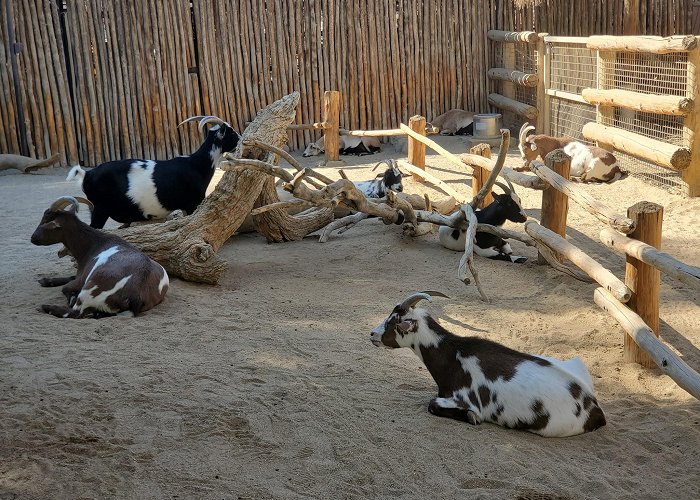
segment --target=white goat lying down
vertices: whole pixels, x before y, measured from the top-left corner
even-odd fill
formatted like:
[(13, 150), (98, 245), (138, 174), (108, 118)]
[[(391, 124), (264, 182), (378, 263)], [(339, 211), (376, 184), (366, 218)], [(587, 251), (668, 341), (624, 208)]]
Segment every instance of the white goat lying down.
[(427, 410), (434, 415), (465, 421), (475, 426), (485, 420), (508, 428), (521, 429), (547, 437), (566, 437), (592, 431), (606, 424), (605, 416), (596, 399), (590, 374), (580, 358), (563, 361), (547, 357), (522, 353), (489, 340), (477, 337), (460, 337), (447, 331), (423, 309), (416, 309), (415, 305), (422, 299), (431, 300), (431, 296), (447, 297), (439, 292), (426, 291), (413, 294), (396, 306), (390, 315), (371, 332), (370, 339), (374, 345), (391, 348), (410, 347), (424, 363), (438, 386), (438, 396), (431, 400)]
[(561, 137), (554, 137), (541, 134), (528, 136), (529, 131), (533, 131), (535, 127), (526, 122), (521, 128), (519, 134), (519, 148), (525, 167), (528, 167), (530, 162), (540, 157), (544, 160), (547, 154), (557, 149), (561, 149), (571, 157), (570, 174), (572, 178), (581, 182), (613, 182), (622, 178), (623, 174), (614, 155), (603, 148), (587, 145), (569, 138)]
[(431, 126), (439, 129), (440, 135), (473, 135), (473, 118), (475, 113), (459, 109), (452, 109), (434, 118), (427, 126)]

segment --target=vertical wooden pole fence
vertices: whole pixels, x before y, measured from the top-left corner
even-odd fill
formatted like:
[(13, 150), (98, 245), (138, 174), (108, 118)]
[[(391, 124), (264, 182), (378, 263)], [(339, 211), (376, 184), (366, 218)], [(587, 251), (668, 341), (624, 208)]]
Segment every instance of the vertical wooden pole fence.
[[(632, 295), (627, 305), (642, 318), (658, 338), (660, 329), (659, 306), (660, 271), (655, 267), (628, 255), (626, 262), (625, 284), (632, 291)], [(663, 214), (663, 207), (657, 204), (643, 201), (636, 204), (628, 209), (628, 217), (636, 221), (636, 227), (629, 237), (648, 244), (657, 248), (661, 246)], [(624, 343), (624, 361), (641, 363), (643, 366), (651, 368), (656, 366), (653, 360), (634, 341), (629, 335), (625, 334)]]
[(693, 153), (690, 166), (682, 172), (683, 179), (688, 185), (689, 196), (693, 197), (700, 196), (700, 47), (698, 47), (688, 53), (687, 71), (687, 83), (694, 105), (684, 122), (685, 133), (689, 138), (689, 146), (692, 153)]

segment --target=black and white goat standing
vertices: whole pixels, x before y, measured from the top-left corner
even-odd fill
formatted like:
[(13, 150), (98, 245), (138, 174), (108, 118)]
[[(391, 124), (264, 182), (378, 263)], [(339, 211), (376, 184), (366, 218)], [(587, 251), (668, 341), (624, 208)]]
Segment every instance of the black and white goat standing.
[(226, 122), (215, 116), (195, 116), (184, 121), (177, 126), (193, 120), (199, 120), (199, 130), (202, 131), (206, 123), (214, 123), (207, 133), (205, 141), (194, 154), (160, 161), (131, 159), (106, 162), (86, 172), (79, 166), (73, 167), (67, 177), (68, 181), (76, 179), (81, 182), (83, 191), (94, 206), (90, 226), (101, 229), (109, 218), (124, 224), (156, 218), (163, 218), (176, 209), (182, 210), (188, 214), (192, 214), (204, 198), (218, 162), (223, 153), (234, 150), (240, 138), (239, 134)]
[[(502, 226), (508, 220), (518, 223), (526, 222), (527, 217), (522, 208), (521, 200), (515, 192), (511, 183), (506, 178), (507, 186), (499, 182), (494, 183), (503, 190), (504, 194), (492, 193), (494, 201), (483, 209), (474, 211), (478, 222), (495, 226)], [(495, 235), (477, 231), (475, 241), (474, 250), (478, 255), (495, 260), (502, 260), (517, 263), (523, 263), (528, 259), (523, 256), (512, 255), (512, 250), (509, 243)], [(465, 248), (466, 231), (456, 229), (442, 225), (439, 229), (439, 239), (442, 245), (449, 249), (463, 252)]]
[(509, 428), (524, 430), (547, 437), (566, 437), (592, 431), (606, 424), (605, 416), (596, 399), (590, 374), (579, 357), (565, 361), (519, 352), (487, 339), (454, 335), (445, 329), (423, 309), (416, 309), (415, 305), (422, 299), (431, 300), (431, 296), (447, 297), (439, 292), (417, 292), (396, 306), (384, 322), (371, 332), (370, 339), (374, 345), (391, 348), (410, 347), (423, 362), (438, 386), (438, 395), (429, 402), (428, 411), (434, 415), (465, 421), (473, 425), (490, 422)]
[[(387, 190), (398, 192), (403, 192), (403, 187), (402, 180), (403, 174), (399, 169), (394, 162), (389, 162), (389, 168), (379, 175), (374, 180), (368, 181), (362, 181), (354, 182), (355, 186), (369, 198), (382, 198), (386, 196)], [(381, 162), (374, 167), (373, 171), (380, 165), (386, 162)]]
[(169, 278), (164, 268), (127, 242), (116, 236), (88, 226), (77, 217), (78, 199), (71, 197), (62, 197), (55, 201), (44, 213), (41, 222), (30, 238), (33, 244), (42, 246), (63, 243), (77, 261), (77, 272), (75, 276), (63, 278), (44, 278), (39, 281), (42, 286), (63, 286), (62, 291), (68, 301), (68, 306), (42, 305), (42, 311), (63, 318), (104, 317), (127, 311), (137, 315), (154, 307), (162, 301), (169, 287)]

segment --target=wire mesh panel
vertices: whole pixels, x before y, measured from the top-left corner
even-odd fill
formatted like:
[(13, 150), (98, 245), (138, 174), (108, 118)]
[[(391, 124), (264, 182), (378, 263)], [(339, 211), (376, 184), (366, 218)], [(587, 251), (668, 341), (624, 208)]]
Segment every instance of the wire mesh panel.
[[(507, 45), (504, 43), (494, 43), (494, 62), (493, 67), (513, 69), (529, 74), (537, 74), (538, 64), (538, 53), (536, 49), (536, 45), (524, 43), (512, 44), (510, 48), (514, 48), (514, 67), (508, 67), (512, 65), (504, 63), (503, 48)], [(518, 85), (513, 85), (514, 89), (513, 99), (520, 102), (533, 106), (537, 106), (537, 88)], [(508, 112), (503, 112), (503, 122), (505, 127), (520, 127), (524, 120), (521, 116)], [(494, 85), (494, 91), (503, 94), (503, 82), (497, 81)]]
[(550, 106), (550, 122), (551, 126), (550, 135), (561, 137), (568, 137), (587, 144), (593, 145), (594, 143), (585, 139), (581, 132), (583, 127), (587, 122), (596, 122), (596, 110), (595, 106), (576, 102), (566, 99), (556, 98), (552, 98)]
[[(659, 54), (644, 54), (617, 52), (614, 57), (598, 57), (597, 51), (586, 48), (585, 42), (580, 39), (570, 42), (559, 39), (548, 43), (548, 52), (550, 56), (550, 76), (548, 90), (580, 95), (584, 88), (593, 88), (626, 90), (640, 93), (692, 97), (692, 92), (687, 76), (688, 60), (687, 53)], [(645, 137), (684, 147), (690, 147), (688, 129), (684, 127), (684, 118), (618, 108), (611, 113), (598, 115), (601, 124), (638, 134)], [(550, 97), (550, 134), (569, 137), (591, 144), (582, 137), (581, 129), (589, 121), (596, 122), (596, 107), (557, 96)], [(653, 184), (687, 195), (688, 189), (679, 172), (667, 169), (616, 150), (615, 154), (622, 169), (633, 175)]]
[(551, 64), (550, 85), (551, 89), (578, 94), (585, 88), (595, 88), (597, 83), (597, 51), (586, 48), (585, 43), (569, 44), (553, 44), (549, 46)]

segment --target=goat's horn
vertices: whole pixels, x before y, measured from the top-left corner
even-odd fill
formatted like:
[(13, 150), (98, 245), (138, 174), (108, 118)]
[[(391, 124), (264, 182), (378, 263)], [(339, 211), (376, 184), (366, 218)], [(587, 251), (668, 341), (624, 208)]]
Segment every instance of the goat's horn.
[(494, 184), (498, 186), (502, 189), (504, 193), (509, 195), (512, 192), (510, 188), (504, 184), (500, 182), (496, 181)]
[(94, 208), (94, 204), (89, 200), (83, 197), (76, 196), (75, 199), (80, 203), (82, 203), (86, 205), (91, 213), (93, 212)]
[(406, 310), (414, 306), (421, 300), (427, 300), (432, 303), (432, 296), (436, 296), (440, 297), (449, 298), (449, 297), (441, 292), (435, 291), (423, 291), (421, 292), (417, 292), (413, 294), (404, 300), (400, 305), (401, 309)]
[(521, 128), (519, 132), (519, 143), (520, 145), (524, 144), (526, 129), (529, 124), (530, 123), (526, 122), (521, 126)]
[(513, 185), (509, 179), (504, 177), (504, 179), (509, 187), (511, 192), (514, 192), (515, 190), (514, 186)]
[(196, 115), (198, 116), (193, 116), (186, 119), (181, 122), (177, 125), (178, 128), (184, 124), (189, 122), (192, 121), (201, 119), (206, 117), (203, 115)]
[(383, 164), (387, 164), (390, 168), (391, 166), (388, 162), (388, 160), (383, 160), (379, 162), (373, 167), (372, 172), (374, 172), (379, 166)]
[(198, 125), (198, 130), (203, 131), (204, 126), (208, 123), (212, 123), (226, 126), (232, 128), (230, 124), (225, 121), (217, 116), (210, 115), (202, 118)]
[(75, 197), (67, 196), (63, 196), (54, 201), (51, 206), (49, 210), (53, 211), (57, 211), (61, 210), (70, 205), (70, 207), (67, 211), (71, 213), (76, 213), (78, 210), (78, 202)]

